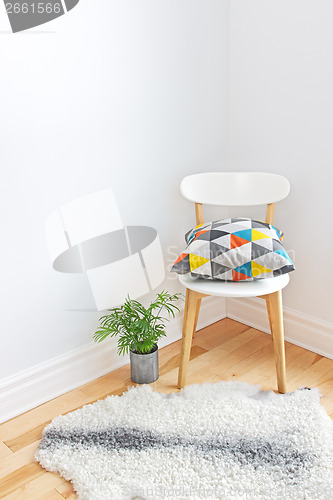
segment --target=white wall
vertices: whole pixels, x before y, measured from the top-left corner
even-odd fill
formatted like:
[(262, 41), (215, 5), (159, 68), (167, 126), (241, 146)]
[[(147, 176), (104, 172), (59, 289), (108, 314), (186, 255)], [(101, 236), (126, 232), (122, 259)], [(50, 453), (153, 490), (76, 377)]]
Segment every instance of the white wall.
[[(123, 1), (105, 0), (80, 2), (71, 12), (55, 21), (25, 33), (11, 34), (2, 2), (0, 9), (0, 164), (1, 277), (0, 300), (1, 349), (0, 378), (7, 377), (91, 342), (100, 314), (90, 310), (92, 303), (83, 277), (64, 275), (51, 270), (44, 234), (44, 220), (49, 213), (64, 203), (107, 187), (113, 187), (125, 223), (150, 225), (158, 229), (165, 250), (171, 245), (183, 246), (182, 235), (193, 223), (192, 207), (179, 196), (179, 180), (188, 173), (226, 167), (227, 29), (227, 2), (218, 0), (131, 0)], [(177, 286), (173, 276), (163, 285), (172, 291)], [(167, 264), (171, 257), (165, 252)]]
[[(100, 315), (92, 310), (92, 300), (83, 277), (63, 275), (52, 270), (48, 258), (44, 232), (44, 220), (49, 213), (64, 203), (107, 187), (113, 187), (125, 223), (151, 225), (159, 231), (168, 265), (174, 256), (166, 251), (172, 245), (183, 248), (182, 234), (193, 224), (192, 206), (180, 197), (177, 186), (184, 175), (205, 170), (258, 170), (282, 173), (290, 179), (292, 188), (289, 198), (277, 206), (276, 223), (286, 234), (285, 242), (295, 259), (297, 269), (284, 293), (284, 301), (290, 317), (295, 310), (301, 318), (318, 317), (326, 333), (333, 321), (330, 284), (332, 280), (331, 251), (333, 240), (331, 230), (333, 137), (333, 30), (333, 4), (328, 0), (231, 0), (229, 13), (227, 0), (118, 0), (81, 1), (73, 11), (53, 22), (25, 33), (10, 34), (4, 6), (0, 3), (0, 206), (1, 241), (0, 380), (8, 390), (4, 397), (10, 404), (14, 392), (19, 393), (27, 370), (42, 366), (38, 374), (45, 373), (49, 359), (70, 359), (74, 363), (91, 339)], [(172, 274), (163, 285), (170, 290), (177, 289), (177, 281)], [(88, 358), (107, 360), (100, 349), (98, 356)], [(38, 381), (35, 377), (33, 389), (38, 394)], [(302, 329), (298, 324), (298, 334), (301, 338)], [(51, 364), (56, 371), (58, 360)]]
[(329, 0), (231, 0), (230, 5), (230, 51), (228, 160), (230, 170), (255, 170), (281, 173), (291, 181), (291, 192), (287, 200), (277, 205), (276, 223), (286, 234), (285, 243), (295, 257), (296, 270), (291, 276), (291, 282), (284, 292), (284, 302), (287, 307), (333, 323), (332, 294), (333, 268), (332, 264), (333, 162), (333, 3)]

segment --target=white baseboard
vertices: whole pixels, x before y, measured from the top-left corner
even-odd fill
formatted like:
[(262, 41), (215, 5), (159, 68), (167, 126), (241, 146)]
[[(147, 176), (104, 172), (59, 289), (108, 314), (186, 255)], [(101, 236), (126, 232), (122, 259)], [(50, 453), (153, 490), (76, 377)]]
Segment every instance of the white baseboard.
[[(50, 400), (95, 379), (128, 363), (128, 357), (118, 356), (116, 350), (116, 341), (112, 339), (99, 344), (90, 343), (79, 348), (37, 365), (7, 378), (0, 380), (0, 422), (3, 422)], [(199, 329), (226, 317), (226, 299), (215, 297), (203, 298), (198, 325)], [(181, 338), (182, 322), (182, 313), (168, 325), (167, 331), (168, 335), (159, 342), (160, 348)]]
[[(292, 343), (324, 356), (333, 359), (333, 324), (303, 313), (302, 314), (288, 307), (284, 307), (284, 317), (285, 339)], [(269, 323), (266, 308), (266, 302), (259, 298), (228, 298), (227, 303), (227, 317), (238, 321), (265, 332), (270, 333)]]

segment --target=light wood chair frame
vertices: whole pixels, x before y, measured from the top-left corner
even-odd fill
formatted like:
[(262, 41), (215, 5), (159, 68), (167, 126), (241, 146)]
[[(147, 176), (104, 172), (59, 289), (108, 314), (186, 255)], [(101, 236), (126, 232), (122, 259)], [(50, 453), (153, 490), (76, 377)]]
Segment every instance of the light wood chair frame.
[[(267, 309), (269, 320), (273, 343), (277, 377), (278, 389), (280, 393), (287, 393), (285, 353), (283, 316), (282, 299), (282, 290), (277, 291), (260, 297), (266, 301)], [(182, 336), (182, 340), (178, 380), (178, 389), (183, 388), (186, 382), (192, 341), (193, 336), (196, 330), (202, 298), (207, 296), (187, 288), (186, 293)], [(203, 205), (200, 203), (195, 203), (195, 207), (196, 221), (197, 225), (204, 223)], [(265, 222), (273, 225), (275, 203), (269, 203), (267, 206)]]

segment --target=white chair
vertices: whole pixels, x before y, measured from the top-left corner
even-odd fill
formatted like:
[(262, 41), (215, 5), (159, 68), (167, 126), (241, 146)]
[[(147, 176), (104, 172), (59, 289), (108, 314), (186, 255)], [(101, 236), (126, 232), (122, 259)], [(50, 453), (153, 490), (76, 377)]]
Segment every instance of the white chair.
[[(286, 379), (282, 299), (281, 290), (289, 283), (289, 275), (285, 274), (277, 277), (248, 282), (239, 282), (215, 281), (195, 278), (190, 275), (179, 275), (180, 282), (186, 289), (186, 295), (179, 371), (178, 388), (182, 388), (186, 382), (192, 339), (196, 327), (202, 298), (206, 296), (237, 297), (260, 297), (266, 300), (273, 342), (276, 366), (278, 387), (279, 393), (287, 392)], [(284, 199), (288, 195), (290, 188), (288, 180), (282, 176), (268, 173), (252, 172), (214, 172), (191, 175), (184, 178), (180, 185), (181, 194), (187, 199), (195, 203), (196, 221), (198, 225), (204, 223), (203, 204), (226, 206), (254, 206), (267, 203), (266, 222), (272, 224), (273, 220), (275, 203)]]

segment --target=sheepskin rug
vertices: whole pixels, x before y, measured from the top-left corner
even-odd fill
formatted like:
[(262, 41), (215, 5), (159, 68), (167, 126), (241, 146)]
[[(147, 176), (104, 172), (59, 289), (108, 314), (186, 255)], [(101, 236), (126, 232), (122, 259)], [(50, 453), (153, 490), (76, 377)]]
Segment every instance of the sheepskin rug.
[(259, 387), (237, 382), (218, 382), (220, 383), (187, 386), (182, 392), (166, 395), (155, 392), (148, 386), (138, 386), (130, 389), (121, 396), (111, 396), (63, 416), (58, 416), (45, 428), (36, 459), (47, 470), (57, 472), (72, 483), (81, 500), (180, 499), (286, 499), (333, 500), (333, 489), (331, 476), (332, 458), (332, 422), (321, 405), (319, 391), (306, 389), (283, 395), (260, 391)]

